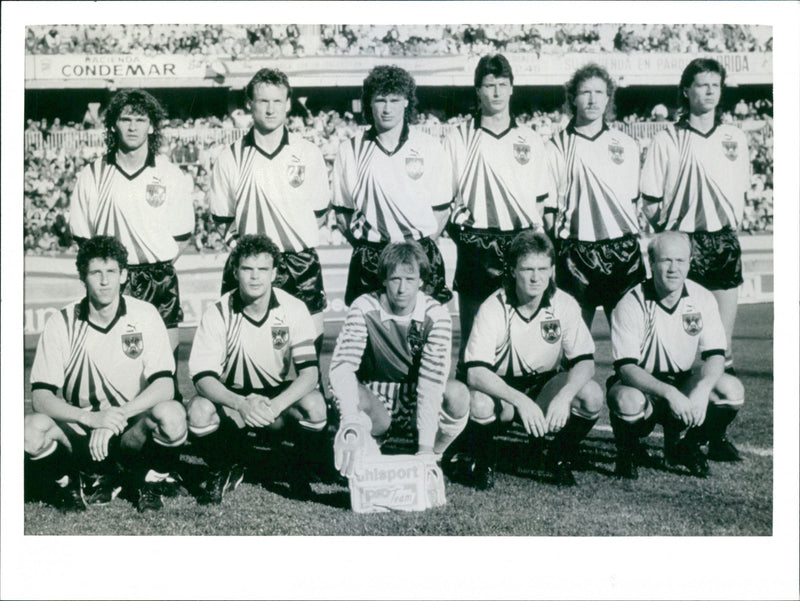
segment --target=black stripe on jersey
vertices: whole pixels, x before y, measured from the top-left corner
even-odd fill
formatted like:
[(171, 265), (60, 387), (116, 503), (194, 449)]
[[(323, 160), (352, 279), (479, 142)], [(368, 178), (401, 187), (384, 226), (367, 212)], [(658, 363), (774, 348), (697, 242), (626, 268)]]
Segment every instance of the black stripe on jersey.
[(718, 355), (725, 356), (725, 349), (709, 349), (701, 353), (701, 359), (705, 361), (712, 356)]
[(570, 369), (577, 364), (583, 361), (589, 360), (593, 360), (593, 353), (589, 353), (587, 354), (580, 355), (571, 359), (566, 362), (567, 369)]
[(187, 232), (187, 233), (179, 235), (180, 236), (173, 236), (173, 239), (178, 242), (186, 241), (190, 239), (192, 234), (191, 232)]
[(220, 375), (216, 372), (209, 370), (197, 373), (192, 379), (192, 383), (196, 385), (199, 380), (206, 377), (212, 377), (220, 381)]
[(631, 364), (638, 365), (638, 360), (634, 358), (623, 358), (614, 362), (613, 366), (616, 372), (619, 373), (620, 368), (626, 365)]
[(31, 385), (31, 391), (40, 390), (40, 389), (44, 390), (48, 390), (57, 396), (58, 392), (58, 386), (53, 385), (42, 382), (32, 382)]
[(314, 212), (314, 216), (318, 218), (323, 216), (328, 212), (329, 208), (330, 207), (326, 207), (326, 208), (319, 210), (315, 210)]
[[(663, 197), (656, 197), (645, 194), (642, 194), (641, 197), (645, 202), (652, 203), (659, 203), (663, 201)], [(635, 198), (634, 201), (635, 203)]]
[(468, 370), (473, 367), (484, 367), (488, 369), (493, 372), (495, 371), (495, 366), (485, 362), (481, 361), (471, 361), (464, 363), (464, 368)]
[(235, 219), (234, 215), (229, 217), (222, 216), (212, 215), (212, 219), (215, 223), (220, 224), (228, 224), (232, 223)]
[(536, 201), (537, 203), (545, 201), (548, 197), (548, 193), (546, 193), (536, 197)]
[(344, 213), (348, 214), (352, 214), (355, 210), (352, 208), (337, 205), (333, 207), (334, 212), (338, 214)]
[(150, 384), (156, 380), (162, 378), (173, 378), (173, 373), (169, 371), (165, 370), (163, 371), (157, 372), (148, 377), (147, 380), (148, 384)]
[(312, 360), (310, 361), (306, 361), (299, 363), (295, 363), (295, 367), (298, 372), (306, 368), (313, 367), (318, 367), (319, 364), (317, 360)]

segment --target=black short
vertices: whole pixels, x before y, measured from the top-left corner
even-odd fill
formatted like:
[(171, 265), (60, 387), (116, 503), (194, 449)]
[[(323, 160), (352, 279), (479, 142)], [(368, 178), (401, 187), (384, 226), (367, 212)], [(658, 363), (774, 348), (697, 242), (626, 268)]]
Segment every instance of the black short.
[(729, 228), (714, 232), (694, 232), (690, 234), (692, 245), (692, 259), (688, 278), (700, 284), (710, 290), (724, 290), (736, 288), (743, 283), (742, 272), (741, 249), (737, 234)]
[[(381, 289), (383, 285), (378, 276), (378, 267), (380, 255), (388, 243), (362, 243), (356, 245), (353, 251), (350, 262), (345, 297), (345, 304), (350, 305), (357, 298), (363, 294)], [(430, 275), (421, 290), (443, 304), (449, 302), (453, 295), (446, 285), (445, 268), (443, 259), (437, 245), (429, 238), (423, 238), (418, 241), (424, 250), (431, 266)]]
[(575, 297), (582, 308), (595, 308), (601, 305), (609, 313), (626, 292), (645, 279), (646, 273), (641, 254), (638, 237), (634, 234), (619, 238), (592, 242), (570, 239), (558, 240), (556, 267), (556, 278), (557, 286)]
[(128, 279), (124, 292), (136, 298), (150, 303), (155, 306), (164, 321), (167, 328), (175, 328), (183, 319), (184, 315), (181, 307), (178, 280), (173, 264), (169, 262), (153, 263), (128, 266)]
[(536, 373), (518, 377), (506, 376), (502, 378), (505, 383), (516, 390), (520, 391), (530, 398), (535, 401), (537, 397), (547, 382), (555, 376), (558, 372), (554, 370), (549, 372)]
[(453, 288), (461, 294), (482, 301), (495, 291), (502, 287), (507, 273), (505, 254), (512, 239), (523, 230), (508, 231), (450, 227), (449, 232), (457, 247), (457, 262)]
[[(316, 249), (311, 248), (298, 252), (287, 251), (281, 254), (281, 258), (273, 285), (303, 301), (311, 314), (321, 313), (326, 307), (326, 297), (323, 285), (322, 270)], [(221, 290), (221, 295), (238, 287), (235, 277), (230, 254), (224, 266)]]
[[(292, 381), (284, 381), (275, 386), (265, 388), (241, 390), (234, 390), (235, 393), (244, 396), (253, 393), (259, 394), (270, 398), (274, 398), (287, 389), (292, 383)], [(239, 423), (240, 418), (237, 411), (222, 405), (215, 405), (218, 416), (222, 419), (226, 419), (231, 421), (237, 429), (250, 429), (259, 432), (263, 432), (262, 428), (250, 428), (242, 423)]]
[[(687, 381), (692, 377), (692, 373), (691, 369), (686, 371), (672, 373), (662, 372), (656, 372), (651, 374), (658, 380), (671, 385), (681, 390), (682, 390)], [(606, 379), (606, 392), (608, 393), (613, 385), (621, 381), (616, 371)], [(646, 395), (650, 399), (650, 395)]]

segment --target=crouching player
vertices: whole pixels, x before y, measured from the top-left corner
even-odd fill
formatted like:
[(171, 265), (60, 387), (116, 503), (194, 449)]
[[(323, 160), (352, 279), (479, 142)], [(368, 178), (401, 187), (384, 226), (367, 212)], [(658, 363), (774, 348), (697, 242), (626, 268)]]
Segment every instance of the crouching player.
[(507, 264), (511, 271), (506, 287), (495, 292), (479, 308), (465, 352), (465, 363), (471, 394), (470, 425), (465, 437), (472, 450), (472, 484), (481, 490), (493, 487), (496, 450), (494, 435), (498, 429), (497, 418), (504, 424), (517, 418), (531, 439), (533, 449), (541, 450), (545, 434), (555, 434), (547, 460), (558, 485), (569, 486), (576, 484), (571, 465), (577, 456), (580, 441), (587, 435), (598, 418), (603, 402), (602, 389), (592, 379), (594, 372), (594, 344), (577, 301), (554, 285), (554, 247), (544, 233), (527, 231), (519, 234), (511, 241), (507, 253)]
[(320, 448), (326, 422), (326, 405), (318, 387), (318, 359), (313, 345), (318, 333), (308, 310), (302, 301), (273, 286), (281, 256), (279, 248), (264, 235), (243, 236), (231, 255), (231, 263), (238, 288), (226, 293), (204, 313), (194, 339), (188, 366), (198, 393), (189, 403), (187, 410), (192, 441), (211, 470), (199, 502), (220, 504), (225, 494), (234, 490), (243, 479), (247, 432), (251, 429), (261, 432), (282, 430), (294, 441), (299, 467), (291, 472), (289, 485), (292, 496), (307, 500), (313, 493), (309, 481), (308, 465)]
[[(468, 419), (469, 397), (467, 388), (462, 383), (449, 379), (451, 360), (451, 318), (446, 308), (420, 290), (421, 285), (430, 276), (430, 264), (420, 243), (409, 241), (389, 244), (381, 253), (377, 273), (384, 289), (362, 295), (353, 302), (337, 340), (330, 367), (330, 384), (342, 420), (335, 442), (335, 466), (343, 476), (353, 476), (358, 453), (378, 453), (379, 441), (387, 434), (410, 437), (416, 440), (418, 454), (427, 455), (435, 461), (463, 429)], [(344, 435), (353, 432), (354, 444), (349, 445)]]
[[(31, 372), (32, 413), (25, 417), (26, 476), (49, 487), (50, 500), (64, 511), (82, 511), (87, 504), (111, 502), (124, 482), (132, 485), (135, 504), (139, 512), (162, 509), (161, 492), (187, 434), (186, 414), (181, 404), (173, 399), (174, 361), (166, 327), (157, 310), (151, 304), (120, 294), (127, 277), (127, 249), (113, 237), (101, 236), (88, 239), (77, 254), (78, 274), (86, 289), (86, 297), (67, 306), (49, 319), (40, 338)], [(96, 475), (94, 481), (83, 486), (84, 473)], [(124, 479), (117, 466), (125, 467)]]
[[(734, 445), (727, 440), (726, 429), (744, 403), (744, 388), (737, 378), (724, 372), (726, 336), (715, 299), (711, 292), (687, 278), (691, 257), (691, 245), (688, 235), (677, 232), (666, 232), (656, 236), (649, 245), (648, 251), (653, 277), (627, 293), (612, 313), (612, 348), (616, 375), (609, 380), (608, 402), (618, 451), (616, 474), (620, 477), (634, 479), (638, 477), (637, 461), (642, 455), (639, 438), (648, 435), (659, 421), (664, 425), (665, 460), (668, 466), (684, 465), (696, 477), (706, 477), (709, 472), (708, 461), (699, 446), (708, 442), (708, 458), (721, 461), (737, 461), (741, 458)], [(699, 371), (691, 371), (699, 347), (703, 363)]]

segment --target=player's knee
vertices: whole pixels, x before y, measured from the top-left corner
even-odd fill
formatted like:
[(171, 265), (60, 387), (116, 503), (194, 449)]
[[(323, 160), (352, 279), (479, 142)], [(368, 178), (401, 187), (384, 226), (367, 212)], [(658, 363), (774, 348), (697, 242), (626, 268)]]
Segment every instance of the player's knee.
[(156, 424), (158, 438), (162, 441), (166, 443), (172, 444), (180, 442), (186, 438), (187, 432), (187, 421), (186, 412), (182, 405), (177, 401), (165, 401), (155, 405), (151, 411), (151, 415)]
[(49, 416), (39, 413), (25, 415), (24, 436), (24, 449), (27, 454), (35, 457), (44, 452), (50, 446), (54, 439), (49, 434), (52, 428), (57, 428), (55, 422)]
[(473, 389), (470, 392), (470, 418), (477, 423), (487, 423), (495, 419), (495, 407), (494, 400), (489, 396), (482, 392)]
[(634, 421), (644, 416), (646, 404), (646, 398), (642, 392), (634, 388), (618, 384), (615, 384), (612, 388), (608, 396), (608, 403), (611, 413), (626, 421)]
[(745, 391), (743, 385), (739, 379), (725, 373), (720, 379), (716, 386), (714, 391), (718, 397), (712, 401), (716, 404), (738, 409), (744, 404)]
[(303, 415), (303, 420), (314, 424), (325, 423), (327, 419), (327, 409), (323, 395), (318, 390), (314, 390), (302, 397), (299, 402), (300, 408)]
[(370, 390), (363, 385), (359, 385), (359, 409), (368, 415), (372, 423), (372, 435), (375, 436), (385, 433), (389, 428), (391, 424), (391, 415), (377, 396)]
[(187, 410), (188, 428), (193, 434), (201, 436), (215, 431), (220, 426), (220, 418), (215, 406), (212, 402), (205, 398), (200, 396), (195, 396), (188, 404)]
[(604, 396), (600, 386), (595, 380), (590, 380), (580, 391), (576, 398), (576, 408), (578, 412), (588, 418), (594, 418), (601, 412), (604, 402)]
[(455, 418), (460, 418), (466, 416), (471, 410), (471, 402), (469, 389), (461, 382), (454, 380), (449, 380), (446, 385), (443, 402), (443, 410), (449, 415)]

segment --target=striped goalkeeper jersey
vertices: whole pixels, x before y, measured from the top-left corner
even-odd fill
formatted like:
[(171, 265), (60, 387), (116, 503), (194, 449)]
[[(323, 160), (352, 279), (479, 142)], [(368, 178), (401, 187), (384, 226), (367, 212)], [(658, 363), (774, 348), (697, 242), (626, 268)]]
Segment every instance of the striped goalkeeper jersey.
[(252, 234), (266, 235), (274, 241), (282, 252), (299, 252), (319, 245), (319, 233), (316, 218), (327, 210), (330, 201), (327, 170), (321, 152), (317, 146), (296, 134), (286, 131), (277, 149), (271, 155), (256, 145), (252, 128), (243, 138), (232, 144), (221, 153), (213, 168), (211, 185), (208, 196), (211, 213), (217, 222), (233, 222), (236, 234), (240, 236)]
[(557, 199), (558, 208), (556, 231), (558, 237), (590, 241), (613, 239), (639, 232), (636, 201), (639, 195), (639, 155), (637, 142), (620, 131), (609, 129), (605, 123), (600, 131), (592, 139), (576, 131), (573, 120), (565, 129), (554, 136), (547, 146), (550, 172)]
[(512, 117), (510, 128), (498, 135), (483, 128), (474, 119), (461, 123), (445, 138), (445, 147), (453, 167), (452, 187), (455, 204), (451, 220), (454, 224), (471, 228), (509, 231), (542, 225), (543, 202), (548, 198), (549, 183), (546, 165), (546, 151), (540, 136), (525, 126), (518, 126)]
[(411, 130), (404, 124), (398, 147), (390, 152), (383, 148), (376, 136), (374, 128), (357, 134), (353, 138), (342, 143), (335, 162), (333, 176), (333, 205), (336, 209), (353, 212), (350, 228), (354, 238), (371, 242), (394, 242), (433, 236), (437, 230), (437, 222), (433, 210), (447, 207), (451, 202), (450, 179), (450, 165), (444, 150), (438, 140), (422, 132)]
[(357, 298), (351, 307), (338, 337), (331, 362), (330, 381), (334, 395), (344, 414), (354, 413), (358, 402), (357, 382), (367, 385), (384, 384), (397, 390), (379, 390), (384, 397), (407, 398), (401, 389), (416, 388), (417, 406), (417, 425), (420, 445), (433, 445), (438, 425), (438, 416), (450, 370), (452, 325), (450, 315), (446, 308), (420, 291), (412, 314), (405, 316), (392, 315), (382, 307), (379, 293), (368, 293)]
[(725, 228), (738, 229), (742, 219), (746, 191), (749, 187), (750, 171), (749, 152), (745, 135), (739, 128), (731, 125), (716, 125), (706, 135), (693, 129), (685, 119), (655, 134), (648, 152), (641, 174), (641, 191), (645, 202), (662, 202), (657, 230), (677, 230), (685, 232), (705, 231), (714, 232)]

